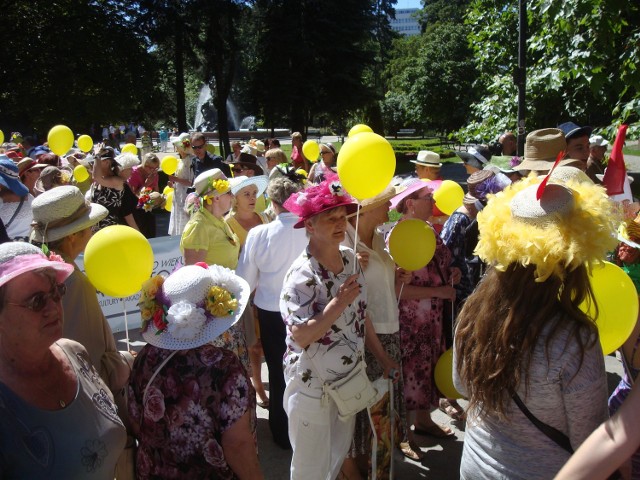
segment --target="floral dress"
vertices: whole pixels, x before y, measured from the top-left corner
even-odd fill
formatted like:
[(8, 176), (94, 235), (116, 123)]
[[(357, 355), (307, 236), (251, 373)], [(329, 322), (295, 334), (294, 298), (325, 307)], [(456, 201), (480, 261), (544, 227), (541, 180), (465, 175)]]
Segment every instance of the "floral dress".
[[(439, 358), (446, 350), (443, 332), (443, 299), (439, 298), (401, 300), (399, 304), (400, 316), (400, 328), (402, 351), (402, 365), (404, 381), (404, 391), (407, 410), (427, 410), (438, 405), (439, 393), (435, 385), (434, 374), (435, 366)], [(436, 234), (436, 250), (433, 258), (427, 266), (412, 273), (411, 285), (422, 287), (437, 287), (449, 282), (451, 253)]]
[(467, 227), (472, 223), (471, 217), (461, 212), (456, 211), (449, 217), (444, 225), (440, 235), (444, 243), (452, 253), (452, 261), (451, 266), (459, 268), (462, 274), (460, 283), (455, 286), (456, 292), (456, 303), (458, 305), (470, 295), (475, 287), (467, 261), (466, 252), (467, 244), (465, 235)]
[[(225, 480), (238, 478), (225, 460), (221, 436), (248, 411), (252, 412), (251, 427), (255, 438), (255, 393), (246, 372), (235, 355), (229, 351), (207, 344), (196, 349), (177, 351), (148, 386), (149, 380), (160, 365), (173, 351), (146, 345), (138, 355), (134, 363), (128, 392), (131, 421), (137, 428), (138, 449), (136, 458), (137, 478), (190, 479), (216, 478)], [(147, 388), (146, 401), (142, 403)]]
[(91, 202), (104, 206), (109, 212), (105, 218), (92, 227), (92, 231), (96, 232), (110, 225), (126, 225), (124, 218), (128, 215), (133, 213), (136, 208), (138, 200), (131, 190), (126, 181), (121, 190), (100, 185), (94, 184), (91, 189)]

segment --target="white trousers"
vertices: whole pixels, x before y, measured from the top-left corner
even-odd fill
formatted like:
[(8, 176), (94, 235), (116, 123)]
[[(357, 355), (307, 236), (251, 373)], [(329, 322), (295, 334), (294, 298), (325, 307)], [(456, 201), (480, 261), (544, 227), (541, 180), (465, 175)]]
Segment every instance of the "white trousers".
[(309, 396), (306, 388), (295, 379), (289, 382), (286, 388), (283, 400), (284, 408), (288, 416), (289, 436), (293, 451), (290, 480), (332, 480), (336, 478), (352, 443), (355, 424), (355, 415), (345, 422), (339, 419), (337, 407), (330, 397), (326, 405), (322, 405), (321, 399)]

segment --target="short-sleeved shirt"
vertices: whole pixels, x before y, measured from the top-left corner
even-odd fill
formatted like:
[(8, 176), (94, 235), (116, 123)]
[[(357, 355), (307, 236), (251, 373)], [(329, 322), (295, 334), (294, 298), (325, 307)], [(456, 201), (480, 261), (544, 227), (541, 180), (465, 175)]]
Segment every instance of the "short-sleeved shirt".
[[(310, 253), (308, 248), (292, 265), (285, 277), (281, 295), (280, 310), (287, 328), (286, 344), (287, 348), (284, 359), (285, 378), (288, 383), (296, 376), (312, 396), (320, 397), (323, 381), (333, 381), (343, 378), (354, 368), (364, 348), (364, 325), (367, 307), (367, 296), (365, 278), (351, 248), (339, 247), (344, 267), (336, 276), (319, 263)], [(354, 262), (356, 262), (356, 271), (359, 275), (358, 282), (362, 287), (359, 295), (342, 313), (323, 337), (309, 345), (306, 350), (306, 354), (302, 355), (302, 349), (295, 341), (292, 335), (292, 327), (306, 323), (324, 310), (329, 301), (337, 294), (339, 288), (353, 273)]]
[(72, 366), (77, 378), (77, 392), (74, 400), (63, 409), (53, 411), (43, 410), (27, 403), (0, 381), (0, 478), (63, 479), (75, 478), (113, 480), (116, 461), (125, 447), (126, 433), (108, 388), (102, 381), (82, 346), (74, 341), (63, 339), (56, 343), (64, 351)]
[(144, 167), (140, 165), (132, 167), (132, 173), (130, 177), (127, 181), (130, 187), (133, 192), (138, 192), (144, 187), (150, 188), (154, 191), (158, 191), (158, 174), (154, 173), (146, 179), (143, 177)]
[(206, 255), (205, 262), (210, 265), (216, 264), (232, 269), (236, 268), (238, 260), (240, 248), (240, 242), (237, 235), (235, 234), (223, 219), (217, 218), (207, 210), (203, 208), (202, 210), (193, 214), (186, 226), (182, 235), (180, 243), (181, 252), (184, 255), (185, 250), (206, 250)]
[[(222, 435), (247, 412), (255, 409), (255, 394), (245, 370), (238, 359), (232, 352), (207, 344), (195, 349), (178, 351), (161, 369), (150, 386), (149, 380), (161, 363), (174, 352), (148, 345), (141, 350), (134, 363), (129, 389), (129, 410), (131, 421), (141, 427), (137, 438), (139, 442), (136, 462), (137, 478), (230, 479), (237, 478), (225, 459), (222, 444)], [(148, 389), (146, 401), (143, 406), (144, 390)]]

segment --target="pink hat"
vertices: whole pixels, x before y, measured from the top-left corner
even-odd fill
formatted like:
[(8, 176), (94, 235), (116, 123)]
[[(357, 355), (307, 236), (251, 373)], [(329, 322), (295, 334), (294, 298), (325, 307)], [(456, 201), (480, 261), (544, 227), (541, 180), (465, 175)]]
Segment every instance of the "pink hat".
[(347, 210), (347, 215), (357, 212), (358, 205), (354, 200), (344, 189), (339, 181), (338, 177), (334, 175), (317, 185), (314, 185), (290, 196), (289, 198), (283, 205), (287, 210), (297, 215), (301, 218), (294, 226), (294, 228), (303, 228), (305, 221), (310, 218), (323, 212), (336, 208), (344, 206)]
[(421, 190), (425, 188), (431, 191), (428, 183), (419, 179), (411, 177), (400, 184), (406, 188), (406, 189), (394, 197), (391, 201), (391, 209), (396, 209), (397, 205), (405, 198), (417, 191)]
[(22, 274), (39, 269), (48, 268), (53, 269), (56, 274), (56, 282), (62, 283), (70, 276), (74, 269), (73, 265), (65, 263), (61, 258), (53, 255), (51, 259), (44, 255), (42, 251), (35, 246), (25, 242), (8, 242), (0, 245), (0, 287)]

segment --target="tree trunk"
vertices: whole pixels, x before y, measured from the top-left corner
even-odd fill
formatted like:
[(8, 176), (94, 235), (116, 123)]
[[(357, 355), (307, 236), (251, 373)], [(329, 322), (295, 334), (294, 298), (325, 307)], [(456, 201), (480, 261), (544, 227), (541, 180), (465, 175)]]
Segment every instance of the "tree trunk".
[(184, 68), (183, 39), (183, 24), (179, 16), (176, 16), (175, 27), (175, 43), (174, 58), (176, 77), (175, 83), (176, 95), (176, 111), (178, 128), (180, 132), (186, 132), (189, 130), (186, 119)]

